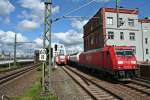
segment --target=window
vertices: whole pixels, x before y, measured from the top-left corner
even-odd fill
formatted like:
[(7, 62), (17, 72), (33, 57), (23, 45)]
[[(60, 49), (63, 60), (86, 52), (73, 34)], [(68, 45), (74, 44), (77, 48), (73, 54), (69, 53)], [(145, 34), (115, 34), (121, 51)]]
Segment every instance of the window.
[(114, 32), (108, 32), (108, 39), (114, 39)]
[(123, 18), (119, 18), (119, 26), (123, 26), (124, 22), (123, 23)]
[(146, 49), (146, 54), (149, 54), (148, 49)]
[(130, 40), (135, 40), (135, 33), (130, 33), (129, 36)]
[(128, 19), (128, 25), (132, 27), (134, 26), (134, 19)]
[(91, 32), (93, 30), (93, 26), (91, 24)]
[(145, 44), (148, 44), (148, 38), (145, 38)]
[(94, 43), (94, 38), (92, 37), (90, 37), (90, 44), (93, 45)]
[(143, 32), (148, 32), (148, 28), (146, 27), (145, 26), (143, 30), (145, 31)]
[(120, 39), (123, 40), (124, 40), (124, 33), (122, 32), (120, 32)]
[(107, 23), (106, 21), (107, 25), (113, 25), (113, 17), (107, 17)]

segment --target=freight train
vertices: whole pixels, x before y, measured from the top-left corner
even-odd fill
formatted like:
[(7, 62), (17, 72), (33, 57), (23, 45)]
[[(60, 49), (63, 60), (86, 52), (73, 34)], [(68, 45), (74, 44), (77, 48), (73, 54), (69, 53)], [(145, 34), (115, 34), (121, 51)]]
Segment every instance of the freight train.
[(131, 78), (139, 76), (139, 67), (138, 67), (136, 58), (133, 50), (132, 47), (126, 46), (106, 46), (106, 47), (93, 50), (92, 50), (74, 55), (69, 56), (69, 63), (73, 64), (77, 64), (78, 66), (82, 66), (84, 68), (88, 68), (92, 69), (97, 70), (106, 74), (113, 77), (114, 78), (118, 80), (131, 79)]

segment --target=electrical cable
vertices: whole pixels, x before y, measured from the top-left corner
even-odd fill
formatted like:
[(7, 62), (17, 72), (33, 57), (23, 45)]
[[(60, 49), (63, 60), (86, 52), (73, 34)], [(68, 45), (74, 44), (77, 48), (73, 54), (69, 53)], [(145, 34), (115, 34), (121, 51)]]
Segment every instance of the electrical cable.
[(96, 0), (93, 0), (89, 2), (73, 10), (72, 10), (69, 12), (60, 17), (59, 17), (52, 21), (53, 22), (55, 22), (63, 18), (64, 18), (74, 12), (78, 11), (78, 10), (87, 6), (94, 2)]
[(78, 10), (87, 6), (94, 2), (96, 0), (93, 0), (89, 2), (73, 10), (72, 10), (64, 15), (65, 16), (66, 16), (76, 11), (78, 11)]

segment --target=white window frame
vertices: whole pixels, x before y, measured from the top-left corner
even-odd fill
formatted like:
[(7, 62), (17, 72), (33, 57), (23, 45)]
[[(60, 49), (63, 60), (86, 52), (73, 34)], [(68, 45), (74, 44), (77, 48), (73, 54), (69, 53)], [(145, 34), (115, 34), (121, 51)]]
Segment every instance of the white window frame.
[(146, 53), (148, 56), (149, 52), (149, 51), (146, 47)]
[(135, 19), (130, 19), (129, 17), (128, 21), (128, 25), (131, 27), (133, 27), (135, 25), (134, 20)]
[(110, 31), (108, 33), (108, 39), (114, 39), (114, 32)]
[(123, 18), (119, 18), (119, 26), (123, 26), (123, 23), (122, 25), (123, 21)]
[(145, 44), (148, 44), (148, 38), (145, 38)]
[(107, 17), (106, 24), (109, 25), (113, 25), (113, 17)]
[(129, 39), (133, 41), (135, 40), (135, 33), (134, 32), (130, 32), (129, 35)]
[[(124, 32), (120, 32), (120, 40), (124, 40)], [(122, 37), (122, 38), (121, 39), (121, 37)]]

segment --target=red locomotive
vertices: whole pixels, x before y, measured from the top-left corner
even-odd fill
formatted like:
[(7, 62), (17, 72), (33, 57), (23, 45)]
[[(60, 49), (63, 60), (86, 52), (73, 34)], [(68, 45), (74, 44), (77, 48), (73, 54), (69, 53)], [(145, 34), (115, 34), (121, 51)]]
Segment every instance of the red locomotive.
[(93, 69), (99, 70), (105, 73), (107, 73), (107, 75), (110, 75), (116, 78), (117, 79), (129, 79), (133, 77), (138, 76), (139, 70), (138, 71), (137, 61), (135, 56), (132, 47), (124, 46), (106, 46), (106, 47), (93, 50), (92, 50), (85, 52), (81, 53), (78, 57), (78, 55), (76, 56), (77, 58), (75, 59), (72, 57), (71, 56), (69, 60), (72, 62), (75, 62), (84, 67), (87, 67)]
[(63, 55), (58, 55), (60, 56), (56, 56), (55, 60), (57, 65), (66, 65), (67, 63), (67, 56)]

